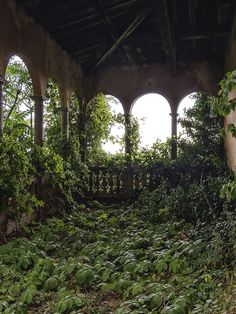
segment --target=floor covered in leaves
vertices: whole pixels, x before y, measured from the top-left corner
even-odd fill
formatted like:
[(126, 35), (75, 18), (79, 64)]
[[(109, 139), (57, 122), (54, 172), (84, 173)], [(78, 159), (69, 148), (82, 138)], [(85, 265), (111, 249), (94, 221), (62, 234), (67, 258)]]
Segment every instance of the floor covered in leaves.
[(189, 223), (176, 219), (153, 223), (138, 209), (133, 206), (124, 206), (105, 210), (97, 209), (81, 205), (63, 218), (51, 218), (44, 224), (36, 223), (29, 227), (24, 228), (22, 236), (8, 240), (6, 244), (0, 246), (0, 313), (42, 313), (78, 313), (88, 314), (110, 313), (123, 314), (154, 313), (158, 314), (217, 313), (231, 314), (236, 313), (236, 289), (234, 273), (221, 262), (222, 258), (216, 250), (215, 238), (205, 232), (204, 225), (201, 230)]

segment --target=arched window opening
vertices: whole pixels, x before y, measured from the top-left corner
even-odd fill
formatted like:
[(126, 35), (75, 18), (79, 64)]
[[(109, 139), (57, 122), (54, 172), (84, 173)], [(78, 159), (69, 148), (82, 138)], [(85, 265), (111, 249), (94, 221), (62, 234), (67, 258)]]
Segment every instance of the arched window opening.
[(182, 118), (183, 119), (186, 118), (186, 114), (187, 110), (193, 107), (195, 103), (196, 99), (196, 92), (194, 92), (184, 97), (179, 104), (178, 109), (178, 119), (177, 130), (177, 134), (178, 136), (183, 135), (181, 136), (186, 136), (185, 131), (184, 133), (184, 129), (182, 126), (180, 122)]
[(143, 96), (137, 99), (132, 108), (132, 114), (134, 118), (136, 118), (139, 124), (140, 140), (140, 148), (146, 147), (150, 147), (159, 140), (164, 141), (171, 136), (171, 126), (170, 107), (168, 102), (165, 97), (164, 97), (159, 94), (151, 93)]
[(61, 135), (61, 113), (62, 113), (60, 96), (57, 82), (52, 78), (49, 78), (47, 86), (46, 96), (47, 98), (45, 102), (44, 103), (44, 129), (45, 141), (50, 145), (56, 146), (60, 143)]
[(24, 135), (33, 137), (34, 113), (34, 104), (31, 98), (33, 91), (31, 77), (27, 68), (21, 58), (17, 56), (13, 56), (9, 61), (6, 71), (5, 78), (8, 82), (4, 88), (3, 94), (4, 110), (3, 114), (4, 124), (4, 133), (12, 132), (13, 129), (18, 130), (19, 135), (23, 136)]
[(120, 101), (115, 97), (110, 95), (106, 95), (106, 100), (107, 100), (114, 119), (114, 121), (110, 131), (110, 139), (106, 142), (102, 144), (103, 149), (108, 153), (113, 154), (115, 154), (119, 152), (124, 152), (124, 136), (125, 132), (124, 121), (124, 112), (123, 107)]

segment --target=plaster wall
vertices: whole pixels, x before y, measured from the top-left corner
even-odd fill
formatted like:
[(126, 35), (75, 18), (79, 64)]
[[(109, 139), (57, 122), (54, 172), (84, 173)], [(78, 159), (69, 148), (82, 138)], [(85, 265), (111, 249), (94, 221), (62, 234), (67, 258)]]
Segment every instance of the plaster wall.
[(7, 64), (12, 55), (17, 55), (22, 58), (28, 68), (32, 78), (34, 94), (38, 96), (40, 95), (44, 96), (48, 79), (51, 76), (57, 81), (61, 89), (66, 90), (67, 94), (71, 94), (75, 90), (80, 89), (82, 78), (82, 71), (79, 65), (72, 60), (57, 44), (33, 19), (29, 17), (22, 11), (16, 7), (14, 0), (0, 0), (0, 19), (1, 23), (0, 32), (0, 72), (4, 75)]
[(194, 64), (180, 74), (175, 76), (170, 72), (166, 66), (159, 64), (142, 66), (124, 67), (109, 67), (97, 72), (94, 78), (94, 89), (97, 91), (101, 91), (106, 94), (112, 95), (119, 99), (123, 105), (126, 113), (130, 112), (132, 106), (136, 99), (145, 94), (150, 93), (158, 93), (165, 97), (169, 102), (173, 112), (176, 110), (178, 105), (183, 98), (192, 92), (203, 91), (213, 94), (217, 93), (219, 78), (220, 78), (218, 69), (212, 67), (204, 62), (202, 63)]

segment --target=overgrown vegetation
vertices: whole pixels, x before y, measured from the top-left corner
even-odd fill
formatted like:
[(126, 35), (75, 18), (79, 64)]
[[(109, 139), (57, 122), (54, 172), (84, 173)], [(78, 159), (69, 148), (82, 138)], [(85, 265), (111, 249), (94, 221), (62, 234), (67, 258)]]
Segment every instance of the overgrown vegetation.
[[(146, 219), (147, 215), (145, 201), (141, 198), (142, 202), (132, 206), (121, 206), (117, 209), (103, 211), (90, 206), (78, 206), (73, 212), (62, 219), (54, 218), (48, 220), (47, 225), (36, 224), (25, 228), (22, 237), (14, 239), (0, 247), (1, 256), (0, 269), (0, 303), (1, 313), (122, 313), (228, 313), (234, 313), (236, 296), (234, 267), (235, 257), (235, 213), (226, 212), (209, 224), (206, 220), (196, 225), (177, 218), (174, 213), (156, 205), (150, 208), (159, 213), (156, 221), (152, 222)], [(165, 192), (165, 187), (160, 192)]]
[[(178, 137), (178, 160), (172, 161), (170, 157), (171, 139), (164, 143), (156, 142), (151, 149), (138, 150), (138, 122), (131, 119), (128, 133), (131, 151), (128, 157), (121, 153), (111, 157), (102, 150), (102, 142), (110, 137), (109, 131), (115, 120), (124, 123), (125, 116), (113, 116), (103, 95), (99, 95), (88, 104), (82, 103), (73, 95), (70, 110), (70, 121), (71, 135), (69, 141), (62, 141), (60, 134), (61, 109), (59, 103), (59, 96), (55, 82), (49, 80), (45, 133), (45, 146), (37, 149), (33, 143), (33, 106), (21, 108), (29, 103), (30, 83), (23, 68), (17, 69), (14, 64), (9, 66), (8, 79), (19, 76), (7, 89), (5, 95), (4, 134), (0, 147), (0, 213), (14, 220), (21, 219), (23, 213), (36, 211), (41, 213), (46, 210), (52, 216), (43, 222), (33, 222), (29, 225), (21, 226), (21, 234), (10, 238), (3, 236), (0, 251), (0, 313), (85, 313), (115, 313), (192, 314), (196, 313), (211, 314), (234, 314), (236, 309), (235, 269), (236, 251), (236, 215), (235, 211), (236, 181), (226, 166), (222, 138), (222, 117), (235, 108), (236, 101), (227, 102), (226, 95), (235, 88), (236, 72), (231, 73), (222, 81), (219, 97), (213, 98), (203, 94), (197, 94), (195, 106), (186, 112), (186, 116), (181, 122), (188, 137)], [(154, 167), (159, 175), (154, 190), (144, 189), (133, 203), (109, 206), (104, 206), (97, 202), (85, 199), (83, 194), (88, 169), (85, 161), (90, 165), (98, 164), (131, 167)], [(229, 129), (235, 137), (235, 127), (231, 124)]]

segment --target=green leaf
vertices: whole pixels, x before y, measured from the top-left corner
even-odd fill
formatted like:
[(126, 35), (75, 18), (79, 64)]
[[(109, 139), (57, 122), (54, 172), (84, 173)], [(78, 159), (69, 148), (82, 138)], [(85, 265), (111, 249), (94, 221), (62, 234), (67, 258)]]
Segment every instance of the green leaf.
[(58, 287), (58, 279), (54, 276), (55, 277), (51, 277), (46, 280), (43, 286), (43, 289), (46, 291), (52, 291), (57, 289)]
[(181, 305), (176, 304), (172, 304), (174, 305), (166, 306), (161, 312), (161, 314), (186, 314), (185, 309), (186, 308), (179, 306)]
[(83, 285), (91, 283), (95, 278), (94, 272), (90, 269), (88, 268), (86, 269), (78, 270), (75, 275), (76, 281), (81, 285)]
[(60, 301), (55, 304), (55, 312), (60, 313), (62, 313), (66, 311), (67, 309), (67, 305), (66, 301), (62, 300), (64, 301)]
[(153, 308), (157, 308), (161, 307), (161, 304), (162, 306), (164, 300), (163, 299), (163, 295), (160, 291), (159, 293), (154, 293), (148, 296), (148, 298), (150, 301), (150, 305), (153, 310)]

